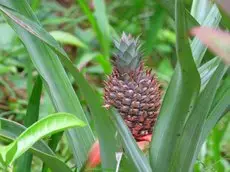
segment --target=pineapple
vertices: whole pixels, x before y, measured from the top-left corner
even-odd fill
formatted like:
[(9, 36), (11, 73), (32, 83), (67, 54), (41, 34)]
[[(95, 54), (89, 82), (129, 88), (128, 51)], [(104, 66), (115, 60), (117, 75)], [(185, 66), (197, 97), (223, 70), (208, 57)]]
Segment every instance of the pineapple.
[(107, 82), (105, 82), (105, 92), (104, 97), (105, 103), (104, 107), (108, 108), (111, 106), (115, 107), (119, 112), (126, 124), (130, 130), (133, 136), (137, 141), (146, 136), (152, 134), (152, 130), (157, 118), (161, 104), (161, 94), (160, 85), (157, 80), (155, 76), (151, 74), (151, 70), (145, 70), (143, 61), (141, 61), (140, 44), (138, 38), (134, 39), (131, 35), (127, 35), (123, 33), (120, 41), (115, 41), (114, 44), (118, 51), (113, 62), (114, 68), (112, 73), (109, 77)]

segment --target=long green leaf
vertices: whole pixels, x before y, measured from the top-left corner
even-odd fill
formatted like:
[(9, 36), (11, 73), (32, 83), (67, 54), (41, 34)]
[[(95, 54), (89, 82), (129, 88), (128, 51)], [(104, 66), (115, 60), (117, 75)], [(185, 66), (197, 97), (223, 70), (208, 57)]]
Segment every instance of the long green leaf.
[(152, 171), (149, 163), (146, 158), (138, 147), (132, 135), (121, 117), (118, 112), (114, 109), (111, 111), (114, 121), (115, 125), (121, 137), (121, 139), (123, 143), (124, 148), (133, 164), (135, 165), (137, 171), (142, 172), (150, 172)]
[(105, 0), (93, 0), (93, 1), (95, 8), (95, 16), (97, 24), (99, 27), (102, 34), (103, 46), (103, 51), (104, 51), (103, 55), (104, 55), (106, 59), (109, 59), (110, 55), (110, 42), (111, 38), (110, 33), (110, 28), (109, 23), (106, 12), (106, 7)]
[[(48, 146), (44, 141), (39, 141), (32, 146), (29, 151), (40, 158), (44, 163), (46, 163), (49, 168), (56, 172), (71, 172), (71, 169), (55, 155), (55, 154)], [(23, 126), (15, 122), (9, 120), (3, 119), (5, 118), (0, 118), (0, 127), (1, 125), (0, 132), (0, 140), (3, 140), (12, 141), (18, 137), (22, 132), (26, 130), (27, 129)]]
[(110, 46), (110, 40), (109, 29), (109, 25), (105, 9), (105, 4), (104, 0), (96, 0), (92, 1), (94, 2), (96, 12), (95, 13), (95, 18), (89, 7), (87, 1), (81, 0), (77, 0), (79, 4), (88, 18), (88, 19), (92, 26), (100, 43), (103, 53), (104, 57), (108, 59), (109, 58)]
[(230, 111), (230, 100), (229, 102), (230, 94), (230, 79), (228, 76), (224, 81), (220, 88), (218, 90), (215, 96), (215, 98), (210, 111), (206, 120), (202, 131), (202, 135), (200, 138), (199, 142), (198, 149), (201, 148), (201, 147), (211, 130), (222, 117)]
[[(41, 76), (38, 76), (34, 85), (31, 96), (30, 97), (27, 109), (27, 112), (24, 120), (24, 124), (27, 128), (28, 127), (37, 121), (39, 117), (40, 98), (42, 90), (42, 81), (40, 77)], [(31, 153), (27, 152), (25, 154), (18, 159), (14, 167), (14, 171), (17, 172), (25, 171), (23, 172), (29, 172), (31, 171), (32, 155)]]
[(10, 16), (13, 20), (17, 16), (16, 22), (21, 23), (22, 27), (33, 34), (46, 43), (59, 54), (59, 56), (66, 67), (68, 69), (75, 79), (88, 104), (91, 111), (94, 116), (96, 129), (98, 133), (101, 151), (102, 159), (102, 164), (104, 168), (115, 168), (116, 164), (115, 157), (115, 131), (112, 125), (109, 117), (109, 113), (103, 108), (102, 109), (101, 101), (98, 95), (95, 93), (81, 74), (73, 65), (66, 55), (61, 47), (57, 43), (45, 30), (40, 27), (35, 23), (29, 20), (18, 14), (14, 13), (14, 16)]
[[(191, 44), (191, 47), (194, 59), (197, 66), (200, 66), (201, 63), (207, 49), (207, 48), (197, 37), (195, 38), (194, 38)], [(201, 23), (202, 26), (208, 26), (213, 28), (217, 28), (221, 19), (221, 16), (218, 9), (216, 5), (214, 4), (207, 15), (207, 16), (204, 21), (204, 22)]]
[(198, 69), (200, 74), (201, 80), (201, 87), (200, 91), (204, 91), (203, 90), (208, 82), (215, 71), (218, 65), (219, 61), (218, 57), (216, 57), (212, 59), (204, 64)]
[(33, 124), (22, 133), (21, 133), (19, 137), (9, 145), (4, 147), (1, 147), (1, 153), (3, 161), (8, 165), (24, 153), (36, 142), (44, 137), (63, 130), (74, 127), (81, 127), (85, 126), (85, 123), (80, 120), (75, 116), (71, 114), (65, 113), (60, 113), (53, 114), (46, 117)]
[(195, 106), (187, 121), (186, 122), (183, 132), (181, 134), (180, 140), (175, 150), (173, 165), (173, 170), (176, 171), (192, 171), (199, 149), (198, 151), (199, 140), (201, 136), (202, 130), (204, 126), (206, 118), (211, 107), (217, 89), (221, 80), (227, 69), (223, 63), (219, 63), (219, 64), (215, 72), (212, 76), (204, 90), (203, 90), (199, 96)]
[(177, 55), (178, 63), (175, 71), (168, 88), (165, 96), (163, 102), (157, 124), (154, 130), (150, 151), (150, 156), (151, 164), (153, 171), (162, 171), (166, 172), (170, 170), (173, 159), (174, 150), (176, 147), (177, 143), (182, 131), (187, 117), (190, 112), (196, 99), (199, 92), (200, 86), (200, 80), (199, 75), (194, 62), (191, 51), (186, 29), (185, 14), (185, 10), (184, 5), (182, 0), (178, 0), (176, 3), (176, 23), (177, 45), (176, 44), (177, 51)]
[[(50, 94), (51, 99), (57, 111), (62, 111), (71, 113), (77, 115), (82, 120), (87, 123), (87, 120), (79, 101), (66, 74), (62, 65), (59, 60), (57, 55), (46, 45), (36, 37), (26, 31), (21, 27), (20, 23), (17, 23), (17, 18), (11, 15), (12, 10), (7, 9), (2, 6), (1, 9), (5, 11), (7, 21), (16, 32), (20, 38), (23, 42), (29, 53), (33, 63), (37, 70), (44, 80), (46, 88)], [(85, 160), (86, 160), (88, 151), (94, 139), (93, 134), (89, 126), (82, 128), (69, 130), (66, 134), (70, 145), (72, 149), (76, 164), (80, 167), (84, 164)], [(30, 19), (36, 22), (40, 26), (38, 21), (36, 17), (25, 0), (17, 1), (12, 0), (8, 1), (4, 0), (0, 0), (0, 4), (10, 8), (14, 9), (21, 14)], [(56, 45), (59, 44), (53, 39)], [(30, 30), (33, 28), (26, 28)], [(8, 17), (11, 16), (12, 18)]]
[(230, 111), (230, 89), (228, 89), (221, 98), (218, 102), (217, 104), (210, 113), (207, 119), (206, 119), (204, 127), (202, 131), (202, 136), (200, 138), (199, 142), (198, 149), (201, 148), (202, 145), (210, 132), (214, 127), (219, 120), (228, 112)]
[(227, 75), (224, 80), (225, 81), (221, 82), (221, 84), (219, 88), (218, 89), (217, 93), (216, 93), (214, 101), (212, 105), (212, 109), (217, 105), (217, 101), (218, 103), (223, 96), (228, 90), (229, 88), (230, 90), (230, 76), (228, 75)]
[(204, 19), (205, 21), (206, 16), (208, 13), (211, 7), (212, 2), (208, 0), (201, 0), (203, 1), (197, 0), (193, 0), (192, 4), (191, 13), (191, 14), (199, 23), (203, 23)]
[(24, 120), (24, 124), (27, 128), (28, 127), (37, 121), (39, 117), (40, 98), (41, 97), (42, 89), (42, 81), (40, 76), (38, 76), (36, 80), (32, 91), (27, 108), (27, 112)]

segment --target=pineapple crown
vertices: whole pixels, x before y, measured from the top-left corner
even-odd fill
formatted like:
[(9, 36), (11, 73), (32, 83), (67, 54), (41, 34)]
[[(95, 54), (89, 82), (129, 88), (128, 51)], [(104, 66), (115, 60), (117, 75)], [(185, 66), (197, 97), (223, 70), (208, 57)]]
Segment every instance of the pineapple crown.
[(133, 38), (130, 34), (126, 35), (123, 31), (123, 33), (120, 40), (116, 40), (115, 39), (114, 44), (117, 50), (117, 52), (115, 55), (115, 59), (114, 64), (117, 68), (119, 72), (124, 73), (126, 73), (130, 71), (133, 71), (139, 67), (141, 59), (142, 55), (141, 57), (140, 48), (141, 46), (139, 42), (139, 37), (135, 38)]

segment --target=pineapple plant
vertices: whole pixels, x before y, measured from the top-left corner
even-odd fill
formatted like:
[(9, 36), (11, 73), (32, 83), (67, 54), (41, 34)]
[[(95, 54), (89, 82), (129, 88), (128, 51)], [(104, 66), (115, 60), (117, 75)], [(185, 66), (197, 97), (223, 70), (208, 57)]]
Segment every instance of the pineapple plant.
[(114, 42), (117, 52), (115, 55), (115, 59), (113, 62), (114, 68), (112, 74), (108, 77), (108, 81), (105, 84), (105, 92), (104, 97), (105, 103), (104, 107), (108, 108), (112, 106), (116, 108), (130, 130), (134, 138), (139, 142), (144, 137), (152, 134), (153, 127), (155, 123), (160, 110), (161, 102), (161, 94), (160, 85), (157, 80), (156, 76), (151, 74), (151, 70), (144, 69), (144, 64), (142, 58), (142, 54), (140, 50), (141, 46), (138, 38), (134, 38), (130, 35), (123, 33), (120, 40)]

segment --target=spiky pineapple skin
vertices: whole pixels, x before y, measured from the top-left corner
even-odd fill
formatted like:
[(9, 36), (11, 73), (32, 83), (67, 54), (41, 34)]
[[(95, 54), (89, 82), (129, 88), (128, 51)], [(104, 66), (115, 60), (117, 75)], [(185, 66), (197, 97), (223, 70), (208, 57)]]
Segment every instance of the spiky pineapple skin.
[(131, 35), (126, 35), (124, 32), (120, 40), (114, 42), (118, 52), (115, 57), (113, 71), (107, 82), (105, 84), (105, 92), (104, 97), (105, 103), (105, 107), (109, 108), (111, 105), (117, 109), (127, 125), (135, 139), (138, 140), (142, 137), (151, 134), (159, 112), (161, 104), (161, 92), (160, 85), (156, 79), (155, 75), (152, 75), (150, 70), (144, 70), (144, 64), (141, 60), (140, 46), (138, 38), (134, 39)]
[(116, 108), (119, 112), (128, 127), (136, 140), (141, 137), (152, 133), (153, 127), (156, 121), (158, 116), (161, 103), (160, 98), (161, 100), (161, 95), (160, 86), (156, 79), (156, 77), (152, 75), (150, 71), (145, 71), (143, 68), (143, 63), (136, 71), (128, 73), (124, 81), (119, 72), (115, 67), (112, 74), (109, 78), (106, 85), (104, 97), (105, 101), (105, 106), (112, 106)]

